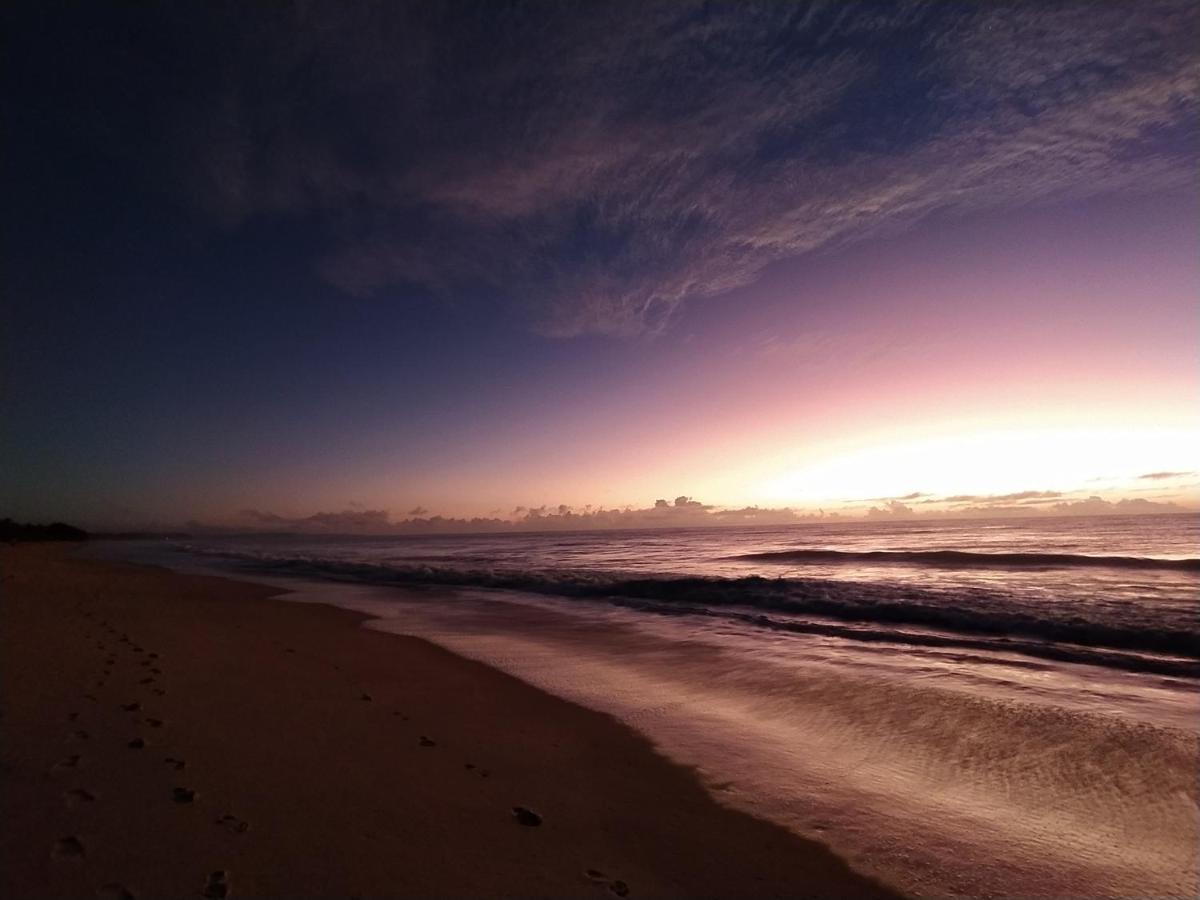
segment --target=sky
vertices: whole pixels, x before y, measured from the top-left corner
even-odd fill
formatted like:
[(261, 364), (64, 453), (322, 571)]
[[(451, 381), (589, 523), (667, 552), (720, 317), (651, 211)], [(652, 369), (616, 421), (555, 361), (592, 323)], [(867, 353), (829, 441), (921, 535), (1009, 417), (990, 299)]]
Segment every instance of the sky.
[(69, 520), (93, 528), (196, 527), (394, 530), (802, 521), (814, 516), (882, 517), (1157, 512), (1200, 506), (1200, 252), (1200, 11), (1194, 3), (641, 3), (5, 4), (0, 451), (0, 518)]

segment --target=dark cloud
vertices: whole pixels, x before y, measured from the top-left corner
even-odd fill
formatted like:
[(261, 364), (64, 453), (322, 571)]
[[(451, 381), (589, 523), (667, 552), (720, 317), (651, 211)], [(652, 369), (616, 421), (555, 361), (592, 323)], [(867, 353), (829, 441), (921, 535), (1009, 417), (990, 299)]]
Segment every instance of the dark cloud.
[[(355, 295), (385, 294), (396, 284), (487, 298), (513, 306), (545, 335), (636, 334), (661, 328), (687, 299), (716, 294), (751, 282), (766, 265), (818, 248), (908, 226), (933, 212), (959, 213), (1112, 192), (1161, 190), (1191, 184), (1200, 63), (1192, 45), (1200, 18), (1192, 2), (944, 4), (754, 3), (652, 2), (604, 4), (418, 3), (313, 3), (167, 7), (159, 57), (194, 69), (170, 99), (150, 102), (153, 141), (133, 145), (149, 161), (168, 156), (165, 183), (184, 186), (195, 206), (230, 229), (267, 217), (321, 223), (313, 263), (328, 281)], [(135, 104), (145, 92), (133, 82), (95, 106)], [(121, 130), (121, 117), (103, 121), (104, 134)], [(129, 80), (148, 83), (161, 74), (150, 69)]]
[(1000, 504), (1015, 502), (1035, 502), (1056, 499), (1064, 496), (1062, 492), (1042, 490), (1027, 490), (1008, 494), (988, 495), (956, 495), (939, 498), (930, 502), (955, 504), (968, 503)]

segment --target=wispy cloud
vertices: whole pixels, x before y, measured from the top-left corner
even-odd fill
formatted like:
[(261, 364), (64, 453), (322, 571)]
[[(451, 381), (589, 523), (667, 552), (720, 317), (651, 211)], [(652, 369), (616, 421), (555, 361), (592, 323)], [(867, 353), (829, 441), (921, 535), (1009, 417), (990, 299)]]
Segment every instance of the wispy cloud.
[(873, 519), (924, 518), (971, 518), (1024, 517), (1046, 515), (1067, 516), (1130, 515), (1176, 513), (1187, 512), (1187, 508), (1173, 502), (1154, 501), (1143, 498), (1124, 498), (1114, 501), (1095, 496), (1077, 500), (1054, 500), (1063, 495), (1052, 492), (1023, 492), (1012, 495), (994, 495), (975, 498), (976, 502), (970, 502), (966, 495), (956, 501), (950, 498), (934, 502), (952, 504), (938, 508), (917, 510), (906, 504), (895, 500), (867, 509), (867, 517)]
[(951, 504), (972, 503), (1004, 503), (1043, 500), (1060, 498), (1064, 496), (1062, 492), (1043, 490), (1026, 490), (1024, 491), (1002, 494), (980, 495), (954, 495), (941, 498), (932, 502), (939, 502)]
[(1169, 471), (1156, 472), (1148, 473), (1138, 476), (1138, 480), (1171, 480), (1179, 478), (1190, 477), (1197, 473), (1188, 471), (1173, 472)]
[(226, 42), (207, 90), (178, 128), (185, 182), (202, 208), (232, 228), (258, 215), (322, 215), (328, 226), (328, 245), (315, 263), (328, 281), (354, 294), (385, 294), (394, 284), (501, 298), (547, 335), (635, 334), (662, 328), (685, 301), (746, 285), (773, 261), (908, 226), (935, 211), (962, 212), (1122, 191), (1147, 192), (1191, 183), (1200, 65), (1192, 44), (1200, 18), (1195, 3), (938, 4), (754, 3), (715, 5), (695, 1), (514, 7), (505, 4), (265, 6), (217, 31)]
[[(934, 495), (924, 492), (918, 491), (914, 491), (902, 496), (868, 498), (866, 502), (914, 501), (923, 498), (930, 498)], [(922, 502), (934, 502), (929, 499)]]

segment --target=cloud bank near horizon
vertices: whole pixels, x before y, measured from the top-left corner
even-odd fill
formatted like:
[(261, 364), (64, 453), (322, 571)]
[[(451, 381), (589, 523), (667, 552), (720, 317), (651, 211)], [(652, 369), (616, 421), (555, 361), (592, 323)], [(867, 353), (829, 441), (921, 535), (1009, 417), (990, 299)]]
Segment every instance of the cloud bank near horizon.
[[(1002, 495), (975, 495), (940, 498), (938, 509), (919, 509), (897, 498), (863, 509), (803, 511), (787, 507), (722, 507), (706, 504), (682, 494), (671, 501), (659, 499), (652, 506), (612, 508), (557, 506), (515, 507), (507, 517), (495, 516), (465, 518), (432, 515), (422, 507), (415, 507), (405, 518), (393, 520), (389, 511), (378, 509), (350, 509), (340, 512), (318, 512), (308, 516), (290, 517), (253, 509), (242, 510), (235, 519), (220, 526), (191, 521), (187, 527), (197, 530), (256, 530), (282, 532), (388, 534), (454, 532), (592, 530), (751, 525), (771, 526), (817, 522), (921, 518), (985, 518), (989, 517), (1130, 515), (1191, 512), (1190, 508), (1171, 501), (1136, 498), (1106, 499), (1096, 495), (1072, 498), (1072, 492), (1028, 491)], [(908, 499), (927, 496), (915, 491)]]

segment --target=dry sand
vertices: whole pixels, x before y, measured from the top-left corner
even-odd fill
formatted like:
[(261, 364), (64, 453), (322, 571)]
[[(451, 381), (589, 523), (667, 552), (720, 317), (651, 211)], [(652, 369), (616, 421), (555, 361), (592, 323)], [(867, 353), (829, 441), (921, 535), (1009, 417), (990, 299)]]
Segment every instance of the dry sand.
[(607, 716), (578, 707), (423, 641), (361, 629), (357, 614), (323, 606), (279, 602), (264, 586), (74, 558), (66, 547), (28, 545), (0, 550), (0, 676), (4, 829), (0, 854), (0, 893), (9, 897), (612, 897), (889, 897), (821, 846), (713, 802), (690, 772), (658, 756), (644, 738)]

